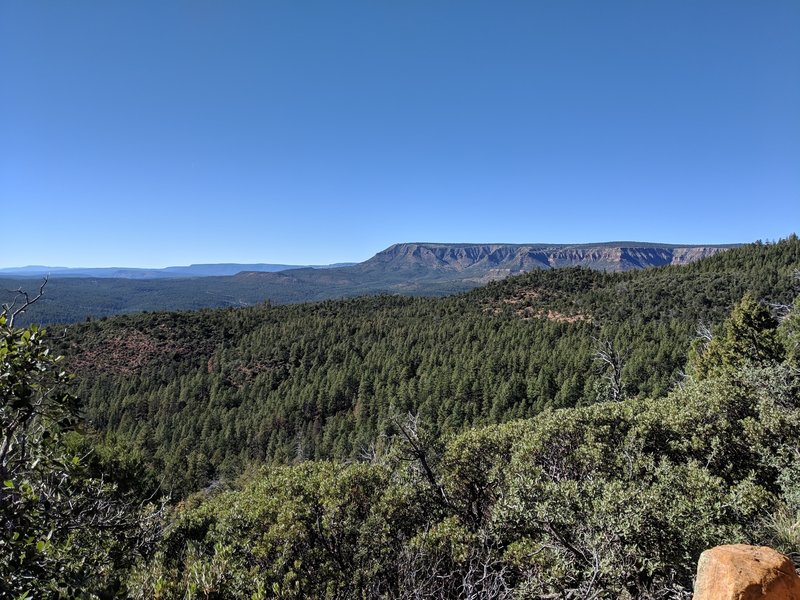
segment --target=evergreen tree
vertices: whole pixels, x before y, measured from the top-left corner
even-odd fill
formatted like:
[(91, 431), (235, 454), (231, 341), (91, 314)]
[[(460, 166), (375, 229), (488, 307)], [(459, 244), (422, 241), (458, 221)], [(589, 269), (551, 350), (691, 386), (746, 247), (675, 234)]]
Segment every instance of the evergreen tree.
[(689, 367), (689, 372), (699, 379), (714, 378), (734, 373), (743, 367), (746, 362), (761, 364), (782, 361), (785, 350), (778, 337), (778, 322), (771, 314), (768, 308), (748, 293), (742, 299), (733, 310), (729, 318), (724, 322), (720, 335), (713, 337), (704, 347), (696, 346)]

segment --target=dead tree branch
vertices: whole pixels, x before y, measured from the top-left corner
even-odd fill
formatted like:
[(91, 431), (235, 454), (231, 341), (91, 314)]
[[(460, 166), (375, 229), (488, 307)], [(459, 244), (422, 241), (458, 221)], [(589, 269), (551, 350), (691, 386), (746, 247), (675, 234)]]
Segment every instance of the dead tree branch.
[(623, 399), (625, 390), (625, 386), (622, 380), (622, 371), (624, 367), (625, 360), (625, 356), (615, 348), (612, 340), (606, 339), (593, 338), (598, 349), (594, 352), (594, 360), (599, 363), (604, 371), (603, 379), (607, 382), (611, 401), (618, 401)]
[(7, 326), (13, 328), (16, 317), (25, 313), (28, 308), (39, 300), (44, 294), (44, 289), (48, 281), (48, 276), (45, 276), (43, 281), (40, 286), (37, 295), (31, 298), (28, 292), (22, 289), (21, 287), (16, 290), (8, 290), (16, 295), (10, 303), (2, 303), (2, 311), (0, 311), (0, 315), (5, 316), (7, 320)]

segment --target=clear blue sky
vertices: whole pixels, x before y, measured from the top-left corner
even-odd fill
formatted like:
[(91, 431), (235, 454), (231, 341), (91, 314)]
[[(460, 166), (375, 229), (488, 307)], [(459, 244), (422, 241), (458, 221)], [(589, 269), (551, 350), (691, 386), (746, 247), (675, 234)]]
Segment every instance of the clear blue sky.
[(215, 1), (0, 1), (0, 192), (4, 221), (0, 267), (39, 264), (74, 266), (161, 266), (199, 262), (322, 263), (365, 259), (391, 243), (405, 241), (480, 242), (582, 242), (615, 240), (720, 243), (782, 238), (800, 227), (800, 0), (518, 1)]

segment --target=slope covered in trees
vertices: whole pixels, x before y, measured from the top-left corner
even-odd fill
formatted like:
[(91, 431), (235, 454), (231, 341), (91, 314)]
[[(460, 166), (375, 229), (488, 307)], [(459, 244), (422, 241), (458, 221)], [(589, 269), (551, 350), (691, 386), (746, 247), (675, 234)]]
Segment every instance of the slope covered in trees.
[(780, 325), (767, 307), (746, 293), (712, 339), (695, 344), (682, 385), (663, 398), (606, 402), (583, 408), (548, 410), (531, 419), (475, 428), (442, 441), (412, 418), (395, 420), (383, 450), (355, 465), (318, 460), (266, 468), (241, 479), (232, 489), (199, 495), (177, 511), (159, 552), (133, 569), (130, 589), (143, 598), (157, 591), (163, 599), (201, 592), (223, 598), (509, 598), (689, 599), (697, 558), (704, 549), (723, 543), (769, 544), (796, 557), (800, 548), (800, 435), (800, 371), (796, 353), (800, 339), (800, 299)]
[[(800, 549), (800, 300), (795, 300), (799, 242), (794, 238), (775, 245), (755, 246), (688, 268), (613, 277), (579, 270), (527, 276), (443, 301), (378, 298), (292, 307), (143, 315), (80, 325), (51, 340), (70, 352), (88, 422), (76, 429), (75, 396), (65, 390), (69, 379), (36, 328), (17, 330), (0, 321), (0, 385), (3, 423), (0, 510), (7, 535), (0, 539), (0, 597), (265, 598), (688, 598), (696, 558), (707, 546), (736, 542), (768, 544), (795, 555)], [(544, 402), (529, 387), (549, 365), (563, 382)], [(441, 407), (422, 394), (441, 386), (472, 391)], [(170, 510), (148, 507), (160, 478), (173, 493)], [(560, 395), (579, 374), (584, 386), (574, 397)], [(698, 320), (710, 324), (713, 334), (694, 335)], [(636, 298), (661, 304), (637, 309)], [(286, 420), (277, 422), (260, 401)], [(457, 377), (472, 376), (470, 388)]]
[(183, 598), (186, 592), (223, 598), (585, 598), (624, 599), (689, 598), (698, 556), (705, 549), (723, 543), (769, 544), (791, 554), (800, 550), (800, 478), (797, 463), (800, 400), (797, 371), (785, 363), (765, 361), (707, 381), (691, 380), (664, 399), (602, 403), (589, 407), (548, 411), (530, 420), (469, 430), (440, 445), (418, 432), (392, 437), (392, 446), (369, 462), (351, 464), (317, 461), (266, 468), (226, 491), (198, 496), (177, 511), (159, 552), (134, 570), (130, 585), (139, 597)]
[(308, 459), (353, 459), (376, 450), (392, 416), (412, 412), (431, 427), (435, 435), (454, 433), (470, 427), (530, 417), (546, 409), (585, 405), (608, 399), (662, 397), (681, 378), (690, 343), (700, 328), (718, 323), (746, 291), (761, 301), (790, 303), (800, 265), (800, 242), (794, 237), (781, 243), (738, 248), (688, 266), (615, 274), (579, 269), (532, 272), (458, 296), (440, 299), (372, 297), (294, 306), (261, 306), (244, 309), (133, 315), (72, 326), (61, 343), (69, 364), (78, 374), (88, 422), (111, 442), (135, 446), (173, 490), (186, 493), (220, 478), (233, 477), (254, 460), (284, 463)]

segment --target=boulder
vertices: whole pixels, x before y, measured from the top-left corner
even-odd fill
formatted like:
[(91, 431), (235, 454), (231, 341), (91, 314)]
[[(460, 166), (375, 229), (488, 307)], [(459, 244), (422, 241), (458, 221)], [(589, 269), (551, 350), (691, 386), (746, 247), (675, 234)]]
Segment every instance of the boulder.
[(770, 548), (740, 544), (719, 546), (705, 551), (700, 556), (693, 600), (800, 600), (800, 579), (791, 560), (784, 555)]

